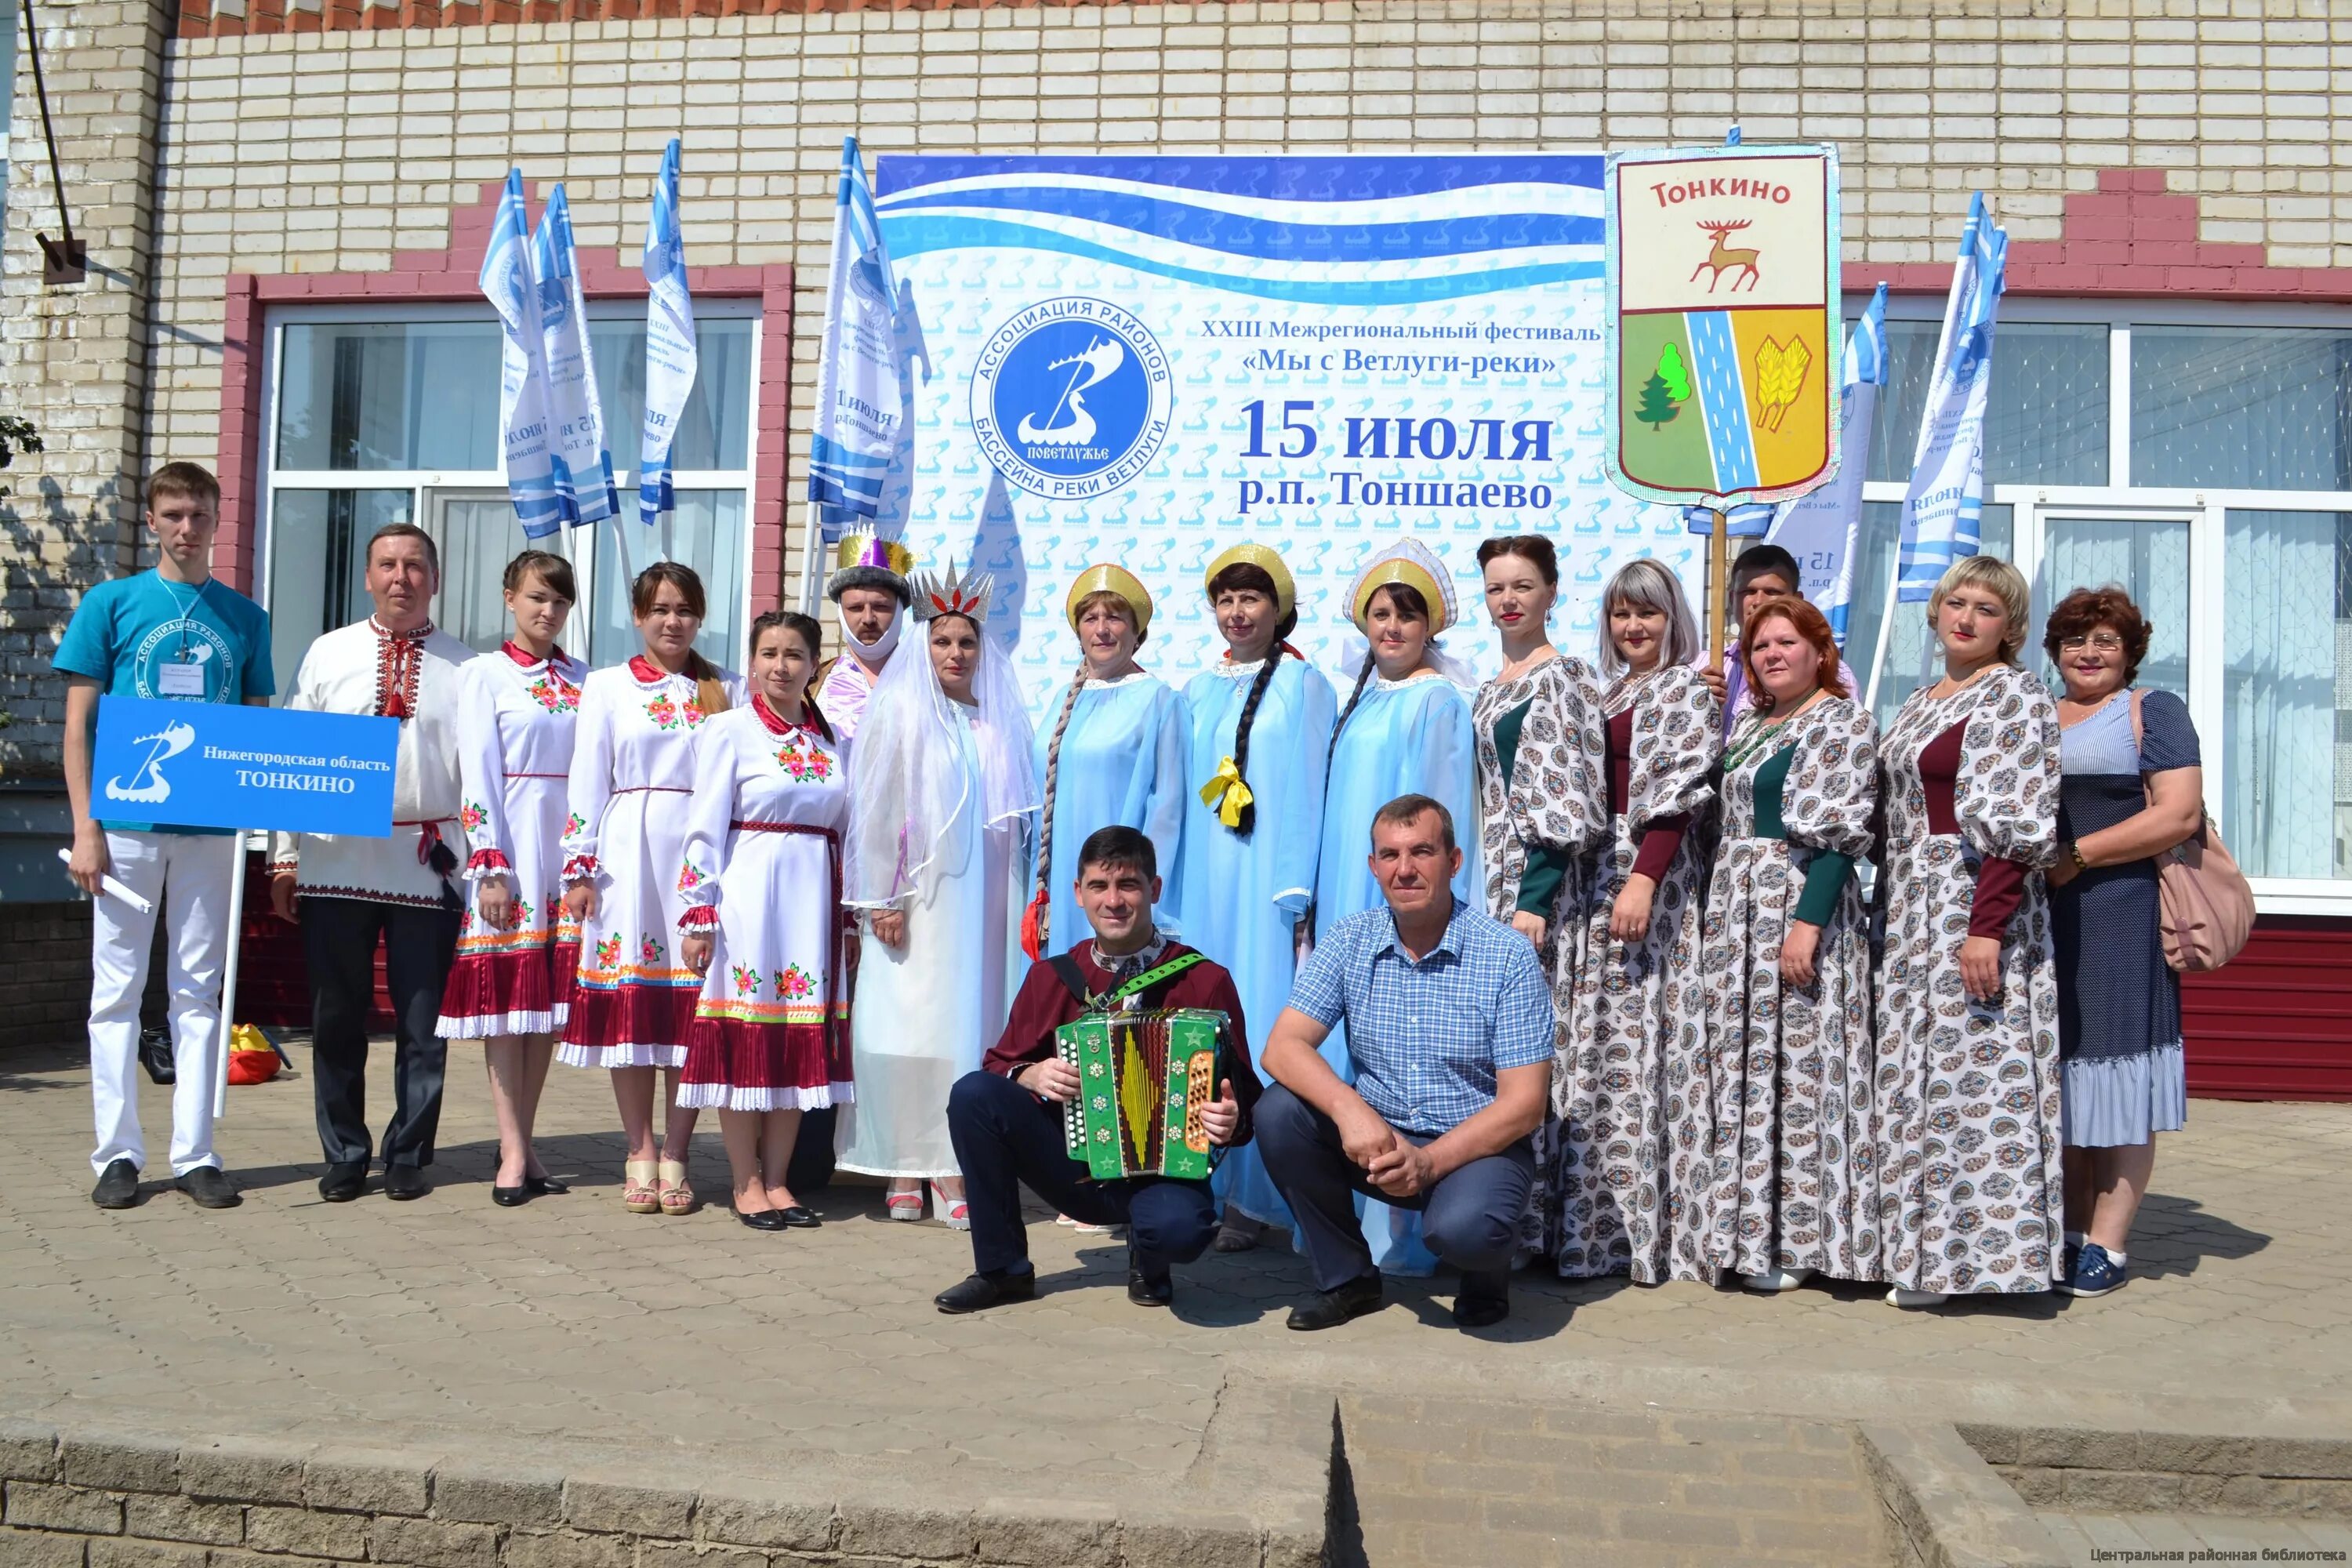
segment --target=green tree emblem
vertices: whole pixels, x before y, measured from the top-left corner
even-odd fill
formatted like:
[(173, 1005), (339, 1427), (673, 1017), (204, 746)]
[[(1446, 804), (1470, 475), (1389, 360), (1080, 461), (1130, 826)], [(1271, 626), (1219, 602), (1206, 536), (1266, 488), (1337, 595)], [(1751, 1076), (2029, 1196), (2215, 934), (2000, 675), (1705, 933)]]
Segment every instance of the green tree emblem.
[(1673, 398), (1668, 383), (1661, 374), (1654, 373), (1644, 384), (1635, 410), (1635, 418), (1656, 429), (1678, 416), (1680, 405)]

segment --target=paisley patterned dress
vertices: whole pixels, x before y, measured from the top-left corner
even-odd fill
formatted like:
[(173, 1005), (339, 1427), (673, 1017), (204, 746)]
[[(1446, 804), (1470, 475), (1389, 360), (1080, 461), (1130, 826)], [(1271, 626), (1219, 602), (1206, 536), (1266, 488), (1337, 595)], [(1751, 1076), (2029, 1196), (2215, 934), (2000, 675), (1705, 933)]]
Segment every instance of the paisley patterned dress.
[[(1581, 950), (1584, 890), (1578, 877), (1591, 849), (1610, 831), (1601, 688), (1589, 665), (1557, 655), (1511, 680), (1487, 680), (1477, 691), (1472, 712), (1487, 911), (1506, 924), (1521, 910), (1542, 916), (1549, 927), (1541, 952), (1553, 984), (1559, 1034), (1556, 1037), (1556, 1061), (1566, 1061), (1566, 1022)], [(1547, 1177), (1560, 1147), (1560, 1125), (1549, 1115), (1535, 1135), (1536, 1177), (1523, 1225), (1522, 1244), (1528, 1252), (1547, 1251), (1546, 1220), (1553, 1211)]]
[[(2062, 1231), (2061, 1064), (2052, 929), (2042, 870), (2056, 858), (2061, 748), (2055, 703), (2032, 674), (2003, 665), (1939, 700), (1927, 686), (1908, 699), (1879, 746), (1885, 835), (1876, 916), (1880, 1228), (1886, 1279), (1901, 1288), (1942, 1292), (2037, 1292), (2053, 1288)], [(2002, 905), (2013, 906), (1998, 929), (2002, 985), (1997, 1000), (1981, 1004), (1966, 996), (1958, 959), (1972, 924), (1992, 925)]]
[[(1639, 1283), (1700, 1278), (1712, 1131), (1705, 1100), (1706, 997), (1698, 972), (1706, 822), (1722, 736), (1715, 700), (1693, 668), (1675, 666), (1616, 680), (1605, 693), (1611, 826), (1576, 873), (1586, 895), (1573, 942), (1577, 958), (1554, 1075), (1553, 1112), (1561, 1124), (1546, 1247), (1565, 1278), (1628, 1273)], [(1614, 900), (1638, 865), (1657, 879), (1649, 932), (1632, 944), (1617, 941), (1609, 931)], [(1658, 867), (1650, 864), (1669, 843), (1674, 852)]]
[[(1723, 786), (1723, 835), (1709, 888), (1703, 962), (1709, 1011), (1708, 1089), (1714, 1124), (1714, 1182), (1705, 1256), (1709, 1266), (1747, 1275), (1801, 1268), (1848, 1279), (1880, 1279), (1871, 970), (1866, 912), (1852, 868), (1869, 850), (1878, 788), (1874, 723), (1855, 700), (1825, 696), (1780, 726), (1768, 728), (1754, 710), (1744, 714), (1727, 749)], [(1786, 986), (1778, 967), (1783, 934), (1796, 920), (1820, 927), (1812, 984)]]

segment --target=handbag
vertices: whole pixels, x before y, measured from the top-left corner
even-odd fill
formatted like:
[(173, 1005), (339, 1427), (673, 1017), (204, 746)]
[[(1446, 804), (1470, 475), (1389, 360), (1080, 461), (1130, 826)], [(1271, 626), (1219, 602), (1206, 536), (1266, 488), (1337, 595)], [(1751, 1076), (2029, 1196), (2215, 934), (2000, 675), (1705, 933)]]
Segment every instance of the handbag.
[(176, 1068), (173, 1040), (169, 1029), (165, 1027), (142, 1029), (138, 1045), (138, 1059), (152, 1083), (166, 1087), (175, 1085)]
[[(2167, 965), (2180, 973), (2207, 973), (2222, 967), (2243, 949), (2251, 933), (2255, 913), (2252, 889), (2209, 816), (2201, 816), (2199, 827), (2188, 839), (2156, 857), (2158, 867), (2159, 929)], [(2136, 689), (2130, 692), (2130, 712), (2136, 748), (2143, 742), (2142, 692)]]

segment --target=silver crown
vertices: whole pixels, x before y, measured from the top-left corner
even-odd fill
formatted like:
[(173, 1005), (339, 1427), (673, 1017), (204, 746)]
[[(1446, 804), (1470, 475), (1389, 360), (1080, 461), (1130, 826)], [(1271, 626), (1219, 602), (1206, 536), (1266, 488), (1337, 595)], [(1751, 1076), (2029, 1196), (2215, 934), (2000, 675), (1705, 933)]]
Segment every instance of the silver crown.
[(911, 612), (917, 620), (926, 622), (946, 613), (965, 616), (980, 626), (985, 623), (989, 600), (993, 591), (992, 576), (983, 573), (960, 575), (951, 563), (944, 575), (919, 572), (914, 580), (915, 598)]

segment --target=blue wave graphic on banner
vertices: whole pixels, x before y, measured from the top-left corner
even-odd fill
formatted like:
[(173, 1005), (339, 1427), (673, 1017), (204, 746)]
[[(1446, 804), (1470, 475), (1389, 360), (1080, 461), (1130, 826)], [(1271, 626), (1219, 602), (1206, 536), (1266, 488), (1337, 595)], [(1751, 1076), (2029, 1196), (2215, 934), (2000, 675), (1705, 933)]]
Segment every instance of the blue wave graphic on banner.
[(980, 247), (1042, 250), (1110, 263), (1132, 270), (1231, 292), (1288, 301), (1331, 304), (1387, 305), (1424, 302), (1602, 277), (1602, 259), (1540, 263), (1455, 275), (1351, 281), (1253, 276), (1177, 266), (1072, 236), (1002, 220), (891, 214), (882, 217), (883, 233), (892, 256), (902, 259), (937, 250)]
[[(877, 200), (935, 183), (1005, 174), (1078, 174), (1203, 192), (1287, 200), (1360, 200), (1437, 194), (1497, 184), (1557, 184), (1597, 192), (1602, 187), (1604, 159), (1599, 155), (1500, 155), (1450, 157), (1139, 157), (1131, 159), (1085, 155), (1023, 157), (923, 155), (886, 155), (878, 159), (876, 187)], [(905, 177), (909, 163), (919, 166), (919, 178)]]
[(1305, 224), (1258, 218), (1177, 201), (1112, 192), (1056, 186), (992, 188), (912, 196), (892, 205), (892, 216), (928, 208), (988, 208), (1063, 216), (1110, 225), (1172, 242), (1245, 257), (1304, 262), (1371, 262), (1449, 257), (1482, 251), (1605, 244), (1603, 218), (1549, 213), (1498, 214), (1401, 223)]

